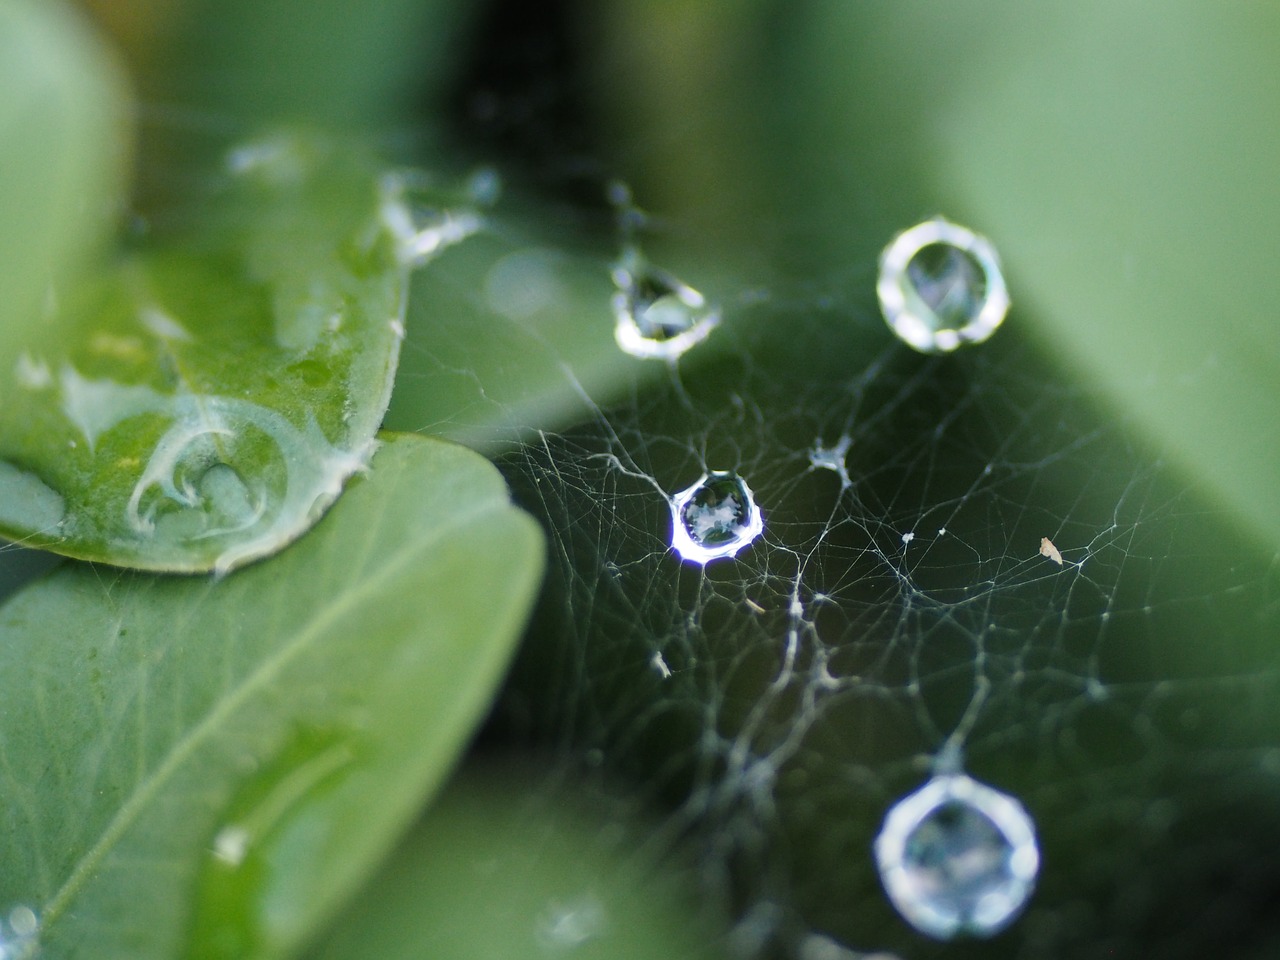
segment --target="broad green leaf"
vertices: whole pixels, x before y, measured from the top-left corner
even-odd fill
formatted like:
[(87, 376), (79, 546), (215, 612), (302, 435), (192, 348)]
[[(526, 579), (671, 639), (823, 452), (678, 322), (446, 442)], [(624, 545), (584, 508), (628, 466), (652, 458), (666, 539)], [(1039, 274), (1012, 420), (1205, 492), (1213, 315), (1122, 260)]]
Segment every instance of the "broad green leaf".
[(449, 785), (429, 811), (426, 818), (309, 954), (312, 960), (498, 960), (566, 956), (581, 960), (694, 960), (724, 955), (706, 918), (698, 915), (698, 896), (689, 867), (641, 853), (644, 823), (610, 806), (591, 802), (580, 788), (550, 786), (522, 772), (474, 766)]
[[(1280, 196), (1274, 132), (1280, 128), (1280, 8), (1269, 4), (1211, 6), (1184, 1), (1162, 5), (1155, 19), (1128, 5), (1092, 2), (1050, 13), (1007, 4), (977, 68), (957, 87), (933, 123), (940, 145), (936, 178), (998, 238), (1027, 318), (1052, 352), (1104, 388), (1116, 407), (1135, 420), (1229, 509), (1268, 552), (1280, 541), (1280, 322), (1280, 274), (1274, 267), (1280, 243)], [(1008, 69), (990, 69), (995, 50)]]
[(277, 558), (222, 579), (173, 578), (71, 565), (16, 596), (0, 612), (0, 676), (5, 677), (0, 728), (0, 788), (6, 797), (0, 841), (0, 904), (26, 904), (39, 912), (42, 957), (105, 960), (287, 956), (372, 869), (454, 761), (504, 670), (539, 580), (542, 546), (535, 523), (511, 506), (501, 476), (476, 454), (444, 442), (396, 436), (379, 451), (370, 470), (312, 533)]
[(49, 324), (0, 367), (0, 529), (6, 536), (77, 557), (158, 570), (223, 572), (273, 552), (305, 531), (337, 496), (345, 479), (365, 465), (387, 404), (400, 344), (408, 269), (402, 248), (406, 217), (393, 180), (378, 176), (372, 160), (313, 138), (281, 133), (241, 145), (229, 153), (190, 221), (122, 255), (99, 282), (62, 303)]
[(174, 0), (166, 14), (166, 34), (153, 39), (149, 59), (139, 79), (145, 95), (240, 121), (309, 122), (347, 128), (401, 122), (423, 99), (441, 100), (463, 45), (458, 42), (475, 7), (458, 0), (371, 0), (357, 4), (336, 0)]
[(0, 171), (0, 356), (9, 357), (27, 329), (40, 322), (40, 308), (51, 288), (74, 271), (95, 245), (102, 243), (113, 222), (120, 199), (127, 139), (125, 87), (116, 65), (86, 25), (61, 3), (0, 0)]

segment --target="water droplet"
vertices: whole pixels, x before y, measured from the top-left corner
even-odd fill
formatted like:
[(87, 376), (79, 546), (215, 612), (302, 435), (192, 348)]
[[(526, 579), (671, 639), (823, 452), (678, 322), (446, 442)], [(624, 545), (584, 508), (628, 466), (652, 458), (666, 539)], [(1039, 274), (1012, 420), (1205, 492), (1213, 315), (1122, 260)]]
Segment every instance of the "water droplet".
[(1003, 321), (1009, 306), (1009, 297), (996, 252), (987, 239), (945, 219), (937, 218), (916, 225), (896, 237), (882, 252), (877, 292), (886, 322), (903, 341), (922, 353), (949, 352), (966, 343), (979, 343), (990, 337)]
[(674, 360), (707, 337), (720, 321), (720, 311), (698, 291), (666, 272), (645, 264), (633, 247), (626, 252), (614, 270), (613, 277), (617, 290), (613, 297), (613, 310), (615, 317), (615, 338), (620, 348), (636, 357)]
[(990, 937), (1014, 920), (1031, 894), (1039, 867), (1039, 852), (1031, 817), (1017, 800), (962, 774), (937, 775), (919, 790), (899, 801), (890, 811), (875, 842), (875, 857), (886, 892), (898, 912), (920, 932), (943, 941), (959, 934)]
[(6, 918), (7, 923), (0, 922), (0, 960), (29, 960), (39, 954), (39, 920), (34, 910), (24, 904), (11, 908)]
[(291, 939), (304, 919), (305, 905), (313, 901), (324, 880), (319, 867), (332, 855), (333, 822), (350, 812), (342, 801), (344, 784), (349, 783), (360, 762), (357, 742), (343, 734), (308, 730), (295, 733), (276, 757), (268, 761), (240, 787), (225, 809), (223, 822), (211, 838), (200, 874), (191, 942), (201, 944), (200, 957), (236, 957), (276, 953), (281, 942)]
[(19, 936), (26, 937), (34, 936), (38, 930), (38, 919), (34, 911), (29, 907), (20, 905), (10, 910), (9, 917), (9, 925), (13, 932)]
[(670, 501), (673, 520), (672, 547), (684, 560), (701, 564), (723, 557), (732, 557), (756, 539), (763, 530), (763, 518), (745, 481), (732, 472), (712, 472), (702, 476), (696, 483), (675, 495)]

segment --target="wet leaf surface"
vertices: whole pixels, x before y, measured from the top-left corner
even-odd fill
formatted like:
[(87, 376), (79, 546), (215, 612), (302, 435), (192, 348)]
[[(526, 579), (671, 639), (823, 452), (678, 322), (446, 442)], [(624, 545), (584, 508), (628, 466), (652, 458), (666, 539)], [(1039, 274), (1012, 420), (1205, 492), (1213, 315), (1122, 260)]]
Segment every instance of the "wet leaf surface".
[(280, 133), (239, 145), (211, 175), (197, 214), (178, 231), (144, 238), (95, 283), (61, 294), (53, 314), (0, 369), (0, 531), (12, 538), (71, 556), (155, 570), (224, 572), (277, 550), (305, 531), (340, 493), (344, 480), (365, 466), (389, 399), (401, 339), (407, 271), (387, 217), (398, 200), (378, 179), (372, 160), (311, 137)]

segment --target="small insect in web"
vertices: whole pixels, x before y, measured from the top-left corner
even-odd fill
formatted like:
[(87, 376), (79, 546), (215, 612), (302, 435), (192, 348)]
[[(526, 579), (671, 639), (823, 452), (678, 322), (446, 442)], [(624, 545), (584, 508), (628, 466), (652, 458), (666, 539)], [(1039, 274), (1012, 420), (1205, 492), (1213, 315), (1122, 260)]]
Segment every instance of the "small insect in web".
[(1064, 560), (1060, 552), (1050, 539), (1046, 537), (1041, 538), (1039, 553), (1041, 556), (1049, 559), (1061, 567), (1064, 563)]

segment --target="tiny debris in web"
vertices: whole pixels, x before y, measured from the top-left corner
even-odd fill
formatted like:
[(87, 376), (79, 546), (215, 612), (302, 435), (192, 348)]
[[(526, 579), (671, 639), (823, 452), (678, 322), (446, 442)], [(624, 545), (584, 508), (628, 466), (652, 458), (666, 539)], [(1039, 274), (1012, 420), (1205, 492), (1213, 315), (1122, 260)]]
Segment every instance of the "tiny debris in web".
[(1055, 563), (1061, 567), (1064, 563), (1063, 557), (1058, 549), (1048, 537), (1042, 537), (1039, 552), (1041, 556), (1051, 559)]
[(660, 652), (656, 652), (651, 659), (651, 665), (658, 673), (662, 679), (669, 679), (672, 675), (672, 671)]

